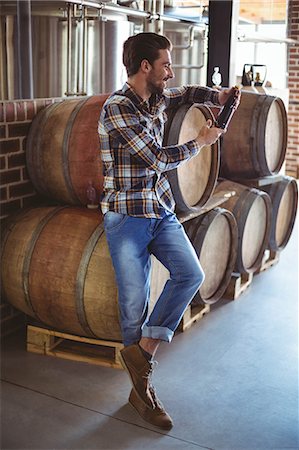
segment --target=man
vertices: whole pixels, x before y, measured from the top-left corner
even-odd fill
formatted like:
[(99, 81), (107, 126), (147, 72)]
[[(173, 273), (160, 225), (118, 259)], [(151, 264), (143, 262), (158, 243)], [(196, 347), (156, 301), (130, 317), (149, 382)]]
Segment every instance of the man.
[[(130, 377), (133, 386), (128, 400), (145, 420), (161, 428), (168, 429), (172, 428), (172, 420), (159, 400), (152, 384), (153, 358), (161, 341), (170, 342), (185, 310), (204, 280), (204, 275), (196, 254), (174, 212), (175, 203), (167, 177), (167, 171), (174, 169), (198, 153), (202, 147), (215, 142), (224, 131), (213, 126), (209, 119), (195, 139), (182, 145), (162, 147), (166, 107), (188, 102), (224, 104), (232, 90), (217, 91), (197, 86), (174, 88), (165, 91), (168, 80), (175, 76), (171, 67), (171, 43), (166, 37), (152, 33), (141, 33), (130, 38), (124, 43), (123, 60), (129, 78), (123, 88), (110, 96), (102, 109), (99, 124), (100, 147), (104, 170), (104, 190), (101, 206), (104, 217), (104, 226), (117, 280), (121, 327), (125, 347), (121, 352), (121, 360)], [(148, 318), (148, 306), (150, 282), (150, 254), (155, 255), (170, 272), (170, 277), (152, 312)]]

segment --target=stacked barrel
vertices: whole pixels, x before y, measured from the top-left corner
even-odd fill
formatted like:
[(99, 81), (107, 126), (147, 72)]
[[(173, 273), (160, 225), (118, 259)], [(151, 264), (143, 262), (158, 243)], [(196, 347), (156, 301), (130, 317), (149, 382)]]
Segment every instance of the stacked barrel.
[[(270, 230), (266, 248), (274, 252), (280, 252), (286, 245), (292, 232), (297, 211), (298, 195), (297, 183), (294, 178), (283, 175), (282, 167), (285, 159), (287, 144), (287, 114), (282, 100), (277, 97), (243, 91), (241, 97), (241, 103), (235, 114), (227, 132), (223, 137), (221, 161), (220, 176), (230, 181), (224, 183), (234, 186), (235, 181), (244, 185), (244, 189), (257, 189), (260, 195), (268, 195), (271, 201)], [(235, 207), (232, 203), (228, 202), (230, 208)]]
[[(286, 245), (292, 232), (297, 210), (298, 194), (296, 180), (279, 173), (284, 162), (287, 144), (287, 114), (282, 100), (276, 97), (242, 91), (240, 104), (231, 121), (227, 131), (220, 140), (220, 151), (216, 158), (217, 150), (204, 148), (195, 159), (198, 164), (191, 161), (169, 174), (172, 189), (177, 199), (177, 212), (195, 248), (206, 275), (205, 281), (194, 300), (210, 304), (216, 302), (226, 294), (232, 298), (239, 295), (234, 289), (235, 284), (252, 278), (253, 274), (260, 271), (265, 262), (266, 257), (278, 260), (279, 253)], [(199, 119), (200, 113), (204, 112), (204, 119), (211, 118), (204, 105), (185, 105), (169, 113), (169, 120), (165, 138), (165, 144), (183, 143), (195, 137), (204, 121)], [(158, 273), (159, 286), (154, 293), (154, 299), (160, 293), (168, 275), (159, 262), (154, 261), (154, 274)], [(202, 190), (202, 186), (214, 186), (212, 194)], [(230, 283), (234, 287), (227, 292)], [(218, 202), (221, 207), (213, 208)], [(219, 162), (219, 172), (215, 160)], [(218, 113), (217, 109), (213, 109), (214, 114)], [(200, 193), (201, 202), (197, 201)]]
[[(49, 327), (77, 335), (117, 341), (121, 339), (115, 277), (102, 224), (102, 216), (99, 209), (88, 209), (87, 187), (93, 184), (99, 201), (102, 189), (103, 177), (97, 128), (101, 109), (108, 96), (104, 94), (80, 99), (68, 99), (63, 102), (46, 107), (34, 119), (27, 141), (27, 168), (32, 181), (38, 192), (57, 202), (57, 206), (43, 207), (23, 211), (11, 218), (3, 234), (2, 251), (2, 286), (6, 299), (23, 312)], [(284, 106), (279, 98), (243, 92), (240, 105), (222, 141), (203, 148), (199, 154), (168, 174), (177, 206), (177, 213), (196, 250), (206, 275), (205, 280), (197, 296), (198, 301), (209, 304), (214, 303), (223, 297), (234, 273), (250, 273), (259, 269), (266, 249), (282, 250), (289, 239), (295, 219), (298, 195), (296, 181), (286, 176), (276, 178), (285, 157), (287, 121)], [(195, 138), (207, 119), (215, 117), (206, 105), (184, 105), (168, 112), (168, 119), (163, 145), (180, 144)], [(151, 285), (151, 304), (156, 301), (168, 276), (167, 271), (154, 258)]]
[(98, 202), (102, 189), (103, 177), (97, 129), (101, 109), (108, 95), (104, 94), (81, 99), (69, 99), (47, 107), (39, 112), (33, 122), (28, 136), (26, 152), (28, 173), (37, 191), (57, 203), (57, 206), (43, 207), (21, 211), (18, 215), (11, 217), (3, 234), (2, 245), (2, 287), (5, 298), (17, 308), (46, 326), (75, 335), (93, 337), (110, 340), (122, 340), (118, 316), (117, 291), (113, 268), (102, 224), (102, 215), (98, 209), (88, 209), (87, 187), (91, 185), (95, 188)]

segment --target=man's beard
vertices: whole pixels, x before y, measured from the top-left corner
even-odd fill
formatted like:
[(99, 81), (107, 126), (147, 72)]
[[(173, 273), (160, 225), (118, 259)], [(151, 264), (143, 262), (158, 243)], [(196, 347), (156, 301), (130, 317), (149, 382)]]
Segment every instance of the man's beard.
[(161, 95), (163, 93), (164, 89), (165, 88), (160, 85), (157, 85), (153, 83), (150, 81), (148, 81), (147, 86), (148, 87), (148, 91), (152, 94), (156, 94)]

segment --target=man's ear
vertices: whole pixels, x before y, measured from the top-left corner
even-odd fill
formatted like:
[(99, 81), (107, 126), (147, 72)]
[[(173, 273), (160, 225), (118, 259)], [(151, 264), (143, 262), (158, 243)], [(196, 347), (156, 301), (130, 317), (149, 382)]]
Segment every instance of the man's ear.
[(149, 72), (151, 70), (151, 66), (148, 60), (145, 59), (141, 61), (140, 67), (143, 72)]

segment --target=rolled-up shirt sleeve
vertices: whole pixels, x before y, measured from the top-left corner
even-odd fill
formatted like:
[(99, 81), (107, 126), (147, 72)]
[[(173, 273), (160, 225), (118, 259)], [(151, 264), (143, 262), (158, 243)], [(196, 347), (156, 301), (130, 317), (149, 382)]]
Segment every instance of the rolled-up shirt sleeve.
[(160, 147), (155, 141), (153, 137), (149, 132), (145, 124), (140, 122), (136, 112), (131, 110), (129, 105), (125, 103), (110, 103), (106, 108), (105, 112), (104, 127), (109, 136), (119, 145), (126, 150), (142, 165), (157, 172), (163, 172), (177, 168), (182, 161), (186, 161), (199, 152), (201, 147), (196, 140), (191, 140), (184, 144), (180, 145)]
[(179, 104), (186, 103), (206, 103), (204, 104), (219, 106), (219, 91), (208, 87), (197, 86), (195, 85), (193, 86), (186, 86), (171, 88), (164, 91), (165, 100), (166, 100), (167, 107), (173, 107)]

